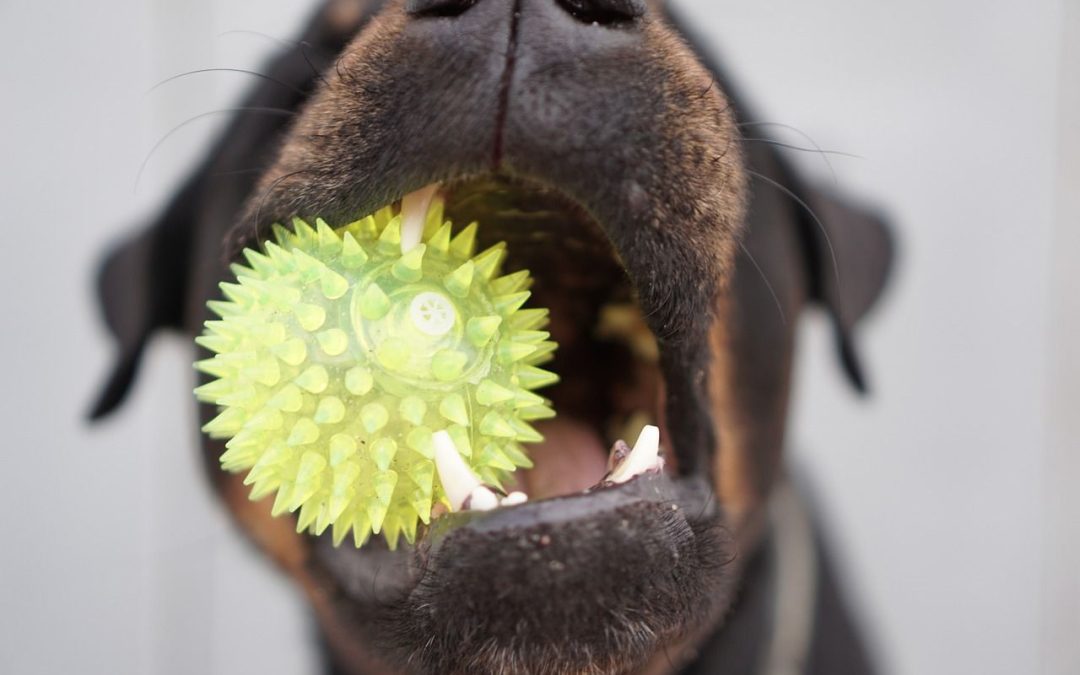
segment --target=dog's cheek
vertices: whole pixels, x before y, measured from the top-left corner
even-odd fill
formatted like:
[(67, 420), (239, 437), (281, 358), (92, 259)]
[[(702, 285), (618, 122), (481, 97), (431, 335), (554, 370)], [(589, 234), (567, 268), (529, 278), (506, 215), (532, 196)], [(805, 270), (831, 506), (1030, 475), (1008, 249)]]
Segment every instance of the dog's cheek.
[(719, 444), (713, 461), (714, 483), (718, 495), (738, 531), (760, 509), (780, 469), (795, 342), (795, 322), (806, 299), (799, 271), (799, 243), (793, 228), (770, 226), (781, 221), (783, 213), (775, 202), (766, 203), (756, 202), (757, 211), (741, 240), (732, 275), (720, 297), (710, 335), (709, 397)]

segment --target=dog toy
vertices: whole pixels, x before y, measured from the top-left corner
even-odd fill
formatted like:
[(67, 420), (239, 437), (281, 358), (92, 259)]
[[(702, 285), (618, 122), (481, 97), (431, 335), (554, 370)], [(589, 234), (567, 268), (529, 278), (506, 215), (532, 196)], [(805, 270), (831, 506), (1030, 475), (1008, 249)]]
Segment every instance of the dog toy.
[(351, 531), (357, 548), (381, 531), (392, 549), (401, 535), (413, 543), (419, 522), (428, 524), (437, 501), (455, 509), (435, 474), (433, 436), (445, 431), (466, 463), (481, 480), (500, 488), (515, 468), (532, 466), (521, 444), (543, 439), (529, 422), (555, 416), (549, 401), (532, 391), (559, 379), (538, 366), (551, 358), (556, 346), (545, 330), (547, 309), (524, 309), (532, 279), (526, 270), (499, 277), (506, 246), (502, 242), (475, 256), (476, 222), (451, 237), (452, 223), (443, 220), (443, 203), (430, 196), (418, 206), (407, 197), (399, 214), (389, 207), (336, 230), (317, 218), (315, 227), (296, 218), (292, 232), (276, 224), (263, 252), (245, 249), (246, 265), (232, 265), (238, 282), (220, 284), (226, 299), (208, 303), (220, 320), (209, 320), (197, 343), (216, 354), (195, 366), (215, 379), (194, 390), (199, 400), (219, 406), (220, 413), (202, 429), (214, 439), (228, 439), (220, 462), (225, 470), (246, 473), (253, 501), (277, 492), (271, 513), (298, 512), (297, 530), (320, 534), (331, 527), (335, 546)]

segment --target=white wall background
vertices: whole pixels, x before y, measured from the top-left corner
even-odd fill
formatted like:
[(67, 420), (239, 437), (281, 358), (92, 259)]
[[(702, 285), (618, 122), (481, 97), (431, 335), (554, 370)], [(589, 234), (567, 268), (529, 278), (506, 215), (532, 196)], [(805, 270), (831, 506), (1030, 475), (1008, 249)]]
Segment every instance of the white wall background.
[[(869, 3), (852, 0), (747, 2), (684, 0), (767, 120), (797, 126), (824, 147), (862, 155), (863, 159), (832, 158), (840, 183), (891, 210), (902, 237), (901, 275), (862, 336), (877, 394), (869, 404), (853, 400), (836, 373), (826, 328), (820, 319), (807, 321), (802, 344), (793, 443), (834, 524), (843, 564), (891, 672), (909, 675), (1080, 673), (1077, 434), (1080, 387), (1078, 234), (1080, 222), (1080, 11), (1071, 0)], [(239, 74), (196, 75), (145, 93), (153, 84), (179, 72), (214, 66), (256, 68), (276, 44), (269, 37), (288, 38), (312, 3), (283, 0), (103, 0), (75, 3), (0, 1), (0, 188), (7, 238), (0, 247), (5, 385), (0, 396), (4, 446), (0, 454), (0, 673), (309, 673), (316, 665), (300, 598), (237, 541), (204, 485), (196, 459), (189, 353), (180, 340), (160, 340), (150, 353), (132, 401), (117, 418), (92, 431), (79, 420), (111, 357), (91, 299), (89, 280), (102, 247), (156, 208), (203, 151), (223, 120), (206, 118), (182, 128), (151, 158), (137, 192), (133, 183), (147, 152), (166, 131), (190, 116), (232, 105), (249, 83)], [(808, 154), (799, 160), (830, 180), (821, 159)]]

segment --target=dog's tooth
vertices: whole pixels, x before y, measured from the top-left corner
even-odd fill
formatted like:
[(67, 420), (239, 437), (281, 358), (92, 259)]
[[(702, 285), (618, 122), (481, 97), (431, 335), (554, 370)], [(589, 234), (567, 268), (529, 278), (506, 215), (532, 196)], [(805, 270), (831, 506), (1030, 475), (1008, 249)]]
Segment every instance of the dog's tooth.
[(429, 209), (439, 187), (437, 182), (407, 195), (402, 200), (401, 216), (402, 214), (401, 249), (403, 254), (407, 253), (421, 243)]
[(452, 511), (459, 511), (476, 489), (482, 486), (481, 481), (465, 462), (449, 434), (445, 431), (440, 431), (433, 434), (434, 456), (435, 462), (440, 481), (451, 504)]
[(513, 491), (501, 500), (500, 505), (504, 507), (509, 506), (513, 506), (523, 504), (527, 502), (528, 498), (525, 493), (518, 491)]
[(500, 505), (498, 496), (491, 490), (483, 485), (474, 489), (467, 499), (465, 505), (465, 510), (480, 511), (489, 511), (495, 509)]
[(624, 483), (641, 474), (657, 468), (661, 462), (659, 455), (659, 428), (653, 425), (646, 425), (642, 430), (635, 444), (628, 457), (613, 471), (608, 480), (613, 483)]
[(619, 439), (613, 445), (610, 451), (607, 466), (607, 470), (609, 474), (615, 470), (630, 454), (631, 450), (630, 446), (623, 440)]

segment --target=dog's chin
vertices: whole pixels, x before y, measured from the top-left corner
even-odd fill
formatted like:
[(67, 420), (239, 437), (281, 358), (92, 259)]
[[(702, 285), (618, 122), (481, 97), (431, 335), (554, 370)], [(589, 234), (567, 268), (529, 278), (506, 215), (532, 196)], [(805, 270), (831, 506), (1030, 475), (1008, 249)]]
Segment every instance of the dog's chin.
[[(638, 283), (657, 269), (632, 269), (613, 247), (607, 229), (578, 204), (552, 187), (493, 174), (441, 181), (447, 216), (458, 225), (480, 221), (479, 246), (507, 241), (506, 271), (531, 270), (533, 302), (551, 311), (550, 333), (560, 345), (551, 368), (562, 380), (545, 391), (559, 417), (536, 424), (546, 439), (528, 448), (534, 467), (516, 472), (508, 489), (526, 494), (528, 502), (439, 514), (412, 545), (390, 551), (378, 537), (361, 549), (334, 546), (327, 535), (314, 542), (312, 564), (333, 600), (331, 640), (360, 642), (376, 658), (405, 670), (444, 673), (605, 673), (631, 670), (694, 630), (712, 624), (727, 605), (733, 580), (733, 546), (707, 475), (680, 466), (678, 458), (701, 450), (674, 452), (678, 424), (693, 412), (681, 410), (673, 416), (666, 391), (684, 391), (693, 373), (663, 366), (665, 344), (649, 329), (650, 308), (639, 304)], [(639, 447), (631, 447), (646, 425), (659, 428), (659, 448), (646, 448), (656, 438), (646, 433)], [(711, 420), (691, 420), (692, 425), (711, 425)]]

